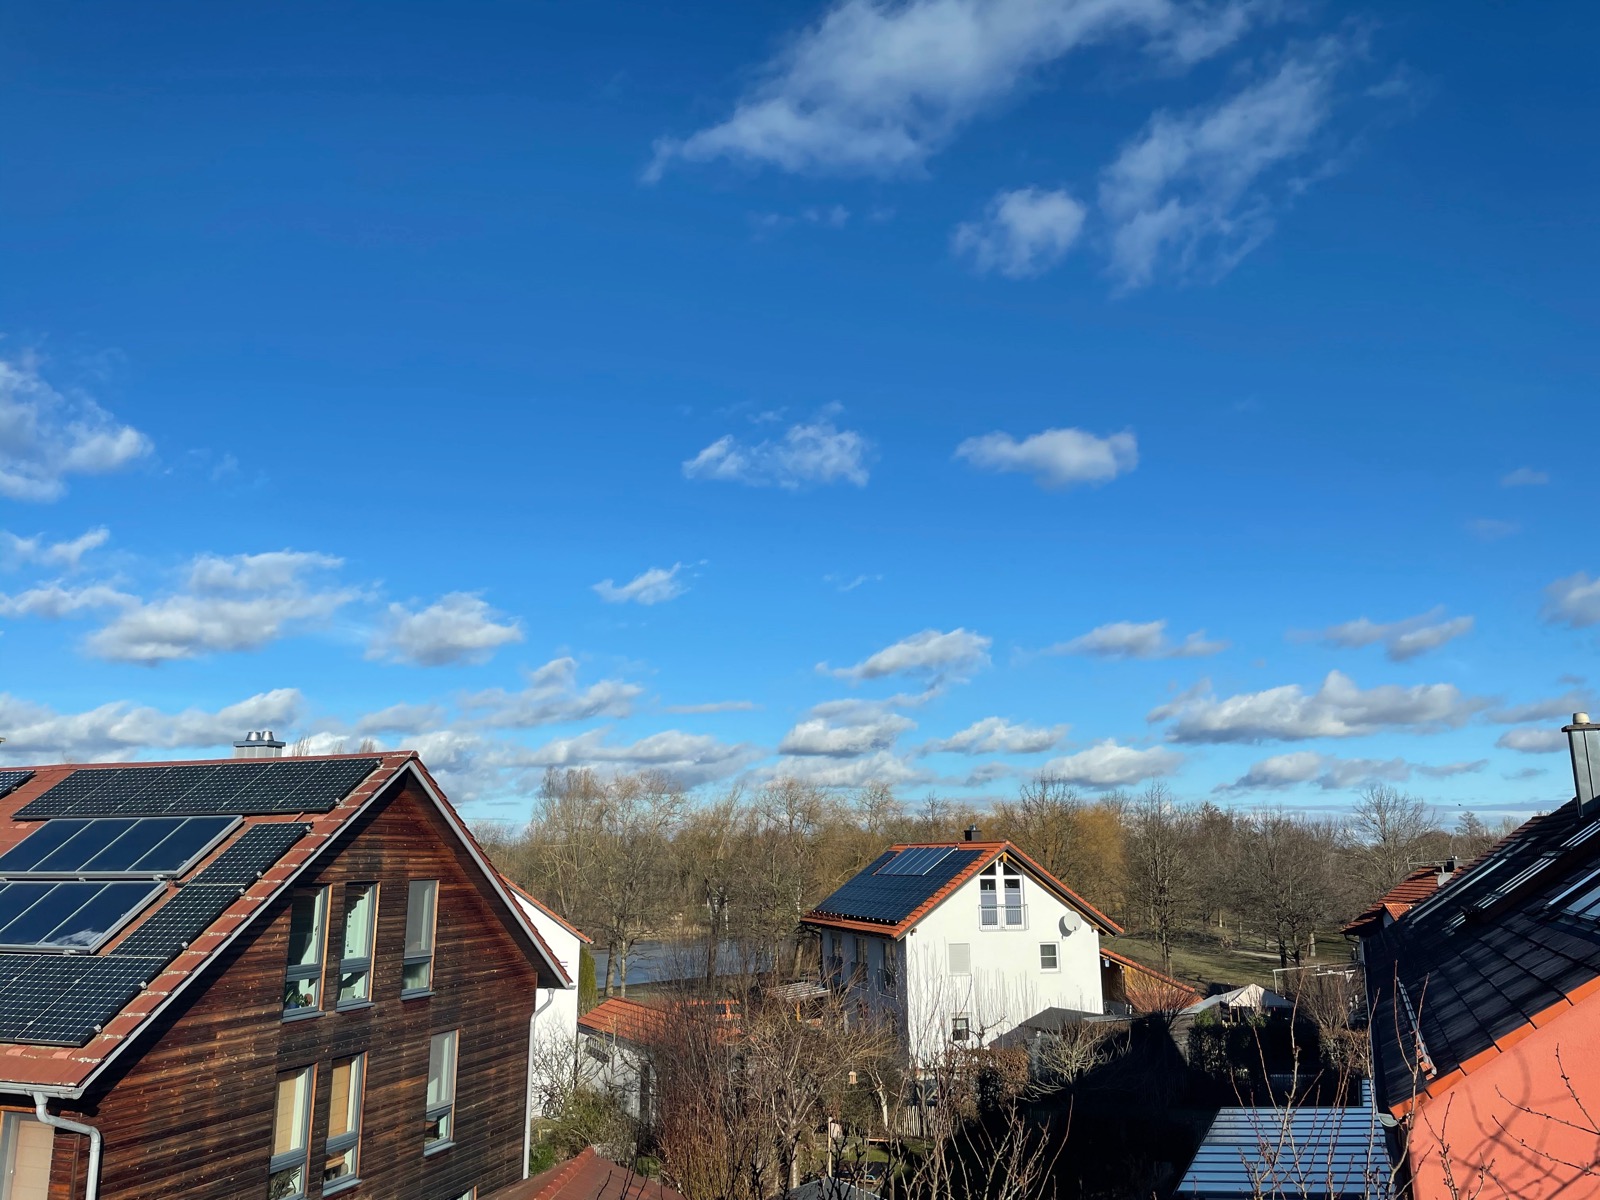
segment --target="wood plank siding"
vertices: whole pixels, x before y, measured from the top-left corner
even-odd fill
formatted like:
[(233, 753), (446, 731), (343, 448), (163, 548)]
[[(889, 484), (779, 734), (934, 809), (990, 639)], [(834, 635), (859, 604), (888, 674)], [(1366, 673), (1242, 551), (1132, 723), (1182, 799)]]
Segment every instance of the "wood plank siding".
[[(300, 880), (297, 890), (327, 885), (329, 898), (322, 1014), (285, 1023), (282, 1008), (291, 900), (287, 893), (207, 969), (206, 977), (151, 1026), (83, 1100), (65, 1104), (64, 1113), (98, 1126), (105, 1140), (101, 1195), (106, 1200), (266, 1200), (276, 1080), (280, 1074), (316, 1065), (308, 1196), (319, 1196), (334, 1058), (368, 1054), (359, 1169), (361, 1183), (338, 1194), (365, 1200), (455, 1200), (476, 1185), (481, 1196), (522, 1178), (529, 1024), (538, 988), (557, 981), (539, 977), (532, 944), (512, 928), (499, 900), (409, 776), (339, 835), (338, 851)], [(334, 1012), (346, 883), (380, 883), (370, 1007)], [(433, 995), (400, 999), (409, 881), (439, 879)], [(460, 1030), (453, 1147), (423, 1156), (425, 1093), (431, 1035)], [(83, 1196), (86, 1138), (58, 1133), (53, 1200), (78, 1200)]]

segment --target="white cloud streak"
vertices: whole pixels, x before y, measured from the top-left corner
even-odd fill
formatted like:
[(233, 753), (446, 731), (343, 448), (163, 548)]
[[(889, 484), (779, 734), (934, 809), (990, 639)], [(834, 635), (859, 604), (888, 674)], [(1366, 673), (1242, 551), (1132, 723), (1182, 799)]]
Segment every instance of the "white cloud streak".
[(1179, 643), (1171, 643), (1166, 636), (1167, 620), (1139, 623), (1122, 621), (1102, 625), (1079, 637), (1048, 648), (1046, 654), (1075, 654), (1114, 659), (1169, 659), (1203, 657), (1217, 654), (1228, 648), (1229, 642), (1207, 639), (1204, 629), (1192, 632)]
[(1307, 694), (1296, 684), (1219, 699), (1210, 693), (1208, 682), (1151, 711), (1148, 720), (1172, 722), (1167, 736), (1178, 743), (1246, 743), (1351, 737), (1397, 729), (1428, 733), (1459, 727), (1489, 702), (1465, 695), (1453, 684), (1384, 685), (1362, 691), (1350, 677), (1331, 670), (1315, 693)]
[(1131, 432), (1116, 433), (1103, 438), (1076, 428), (1053, 428), (1019, 440), (1007, 433), (996, 432), (966, 439), (957, 448), (954, 455), (985, 471), (1030, 473), (1040, 486), (1051, 489), (1103, 484), (1133, 470), (1138, 464), (1137, 441)]
[(112, 473), (149, 454), (153, 446), (147, 436), (131, 426), (122, 424), (87, 396), (60, 392), (42, 378), (37, 358), (25, 356), (11, 360), (0, 359), (0, 497), (29, 502), (52, 502), (65, 494), (68, 477)]
[(1436, 649), (1470, 632), (1475, 624), (1474, 617), (1468, 616), (1444, 619), (1444, 608), (1440, 606), (1419, 615), (1388, 623), (1377, 623), (1363, 617), (1333, 626), (1314, 636), (1327, 645), (1345, 648), (1361, 648), (1380, 643), (1384, 645), (1386, 657), (1395, 662), (1404, 662)]
[(610, 577), (591, 586), (601, 599), (608, 603), (635, 603), (648, 606), (672, 600), (688, 591), (688, 585), (678, 576), (683, 569), (683, 563), (674, 563), (671, 568), (651, 567), (624, 584), (618, 585)]
[(1311, 54), (1289, 59), (1269, 78), (1244, 89), (1219, 104), (1178, 114), (1160, 111), (1102, 174), (1099, 206), (1110, 224), (1112, 271), (1125, 289), (1150, 284), (1158, 273), (1216, 278), (1228, 271), (1272, 232), (1274, 203), (1266, 185), (1274, 170), (1307, 154), (1332, 111), (1334, 79), (1346, 54), (1343, 45), (1328, 39)]
[(47, 706), (0, 692), (0, 727), (7, 733), (0, 754), (10, 762), (97, 761), (128, 759), (159, 750), (196, 749), (211, 757), (228, 757), (233, 742), (249, 730), (263, 728), (285, 729), (298, 719), (304, 707), (299, 690), (281, 689), (256, 695), (214, 711), (192, 708), (174, 714), (124, 700), (107, 703), (80, 713), (61, 713)]
[(1567, 735), (1563, 734), (1559, 728), (1530, 726), (1509, 729), (1496, 740), (1496, 746), (1523, 753), (1550, 753), (1567, 750), (1569, 746)]
[(1584, 571), (1556, 580), (1545, 588), (1544, 620), (1552, 623), (1563, 624), (1573, 628), (1584, 628), (1600, 623), (1600, 578), (1591, 579)]
[(900, 674), (927, 676), (937, 678), (962, 677), (988, 664), (991, 638), (960, 628), (947, 632), (929, 629), (910, 636), (849, 667), (831, 668), (825, 663), (818, 664), (818, 670), (835, 677), (859, 682)]
[(996, 273), (1015, 280), (1041, 275), (1059, 262), (1077, 240), (1085, 221), (1086, 209), (1065, 191), (1028, 187), (998, 193), (988, 204), (982, 219), (958, 225), (952, 236), (952, 251), (959, 257), (967, 258), (978, 273)]
[(619, 680), (602, 680), (586, 688), (577, 686), (578, 662), (570, 656), (551, 661), (528, 673), (528, 686), (517, 693), (496, 688), (470, 694), (462, 698), (462, 707), (475, 713), (475, 722), (480, 725), (505, 728), (526, 728), (605, 717), (624, 717), (630, 714), (634, 702), (643, 690), (640, 686)]
[(1067, 783), (1097, 789), (1109, 789), (1133, 785), (1146, 780), (1170, 775), (1183, 764), (1183, 754), (1161, 747), (1156, 747), (1142, 750), (1120, 744), (1112, 739), (1104, 739), (1077, 753), (1051, 760), (1042, 769), (1042, 774), (1057, 778)]
[(45, 541), (42, 535), (24, 538), (9, 532), (0, 532), (0, 545), (5, 557), (15, 562), (57, 567), (76, 571), (87, 553), (104, 545), (110, 538), (109, 530), (103, 527), (89, 530), (75, 539), (53, 543)]
[(1053, 749), (1068, 732), (1069, 726), (1063, 724), (1049, 727), (1031, 726), (1024, 723), (1013, 723), (999, 717), (984, 718), (946, 738), (928, 742), (919, 750), (920, 754), (953, 753), (970, 755), (1000, 753), (1041, 753)]
[(916, 727), (915, 722), (880, 703), (844, 700), (823, 703), (813, 707), (807, 717), (794, 725), (780, 741), (778, 752), (784, 756), (854, 758), (877, 751), (891, 749), (901, 735)]
[(1543, 486), (1549, 484), (1551, 478), (1547, 472), (1527, 467), (1520, 467), (1501, 477), (1500, 482), (1501, 486), (1506, 488), (1536, 486)]
[(1384, 760), (1335, 757), (1310, 751), (1298, 751), (1262, 759), (1250, 767), (1246, 774), (1231, 784), (1221, 785), (1212, 790), (1219, 792), (1232, 792), (1256, 790), (1276, 790), (1304, 783), (1312, 783), (1324, 790), (1343, 790), (1378, 782), (1404, 782), (1419, 774), (1431, 778), (1446, 778), (1480, 771), (1488, 764), (1486, 760), (1435, 765), (1417, 764), (1400, 757)]
[(387, 627), (372, 640), (367, 652), (367, 658), (430, 667), (486, 662), (501, 647), (525, 640), (520, 623), (495, 611), (479, 596), (457, 591), (419, 610), (395, 602), (387, 607)]
[(732, 482), (753, 486), (773, 486), (788, 490), (798, 490), (808, 486), (847, 483), (864, 488), (869, 478), (867, 459), (871, 444), (859, 432), (837, 428), (829, 417), (792, 425), (781, 439), (749, 443), (730, 435), (719, 438), (681, 465), (684, 476), (690, 480)]
[(653, 183), (673, 161), (704, 162), (723, 158), (795, 172), (835, 172), (885, 175), (917, 170), (975, 117), (1016, 95), (1037, 70), (1080, 47), (1124, 36), (1136, 41), (1147, 54), (1167, 64), (1189, 64), (1213, 55), (1237, 39), (1269, 5), (1244, 2), (1199, 4), (1168, 0), (840, 0), (769, 63), (727, 119), (682, 139), (659, 138), (644, 179)]

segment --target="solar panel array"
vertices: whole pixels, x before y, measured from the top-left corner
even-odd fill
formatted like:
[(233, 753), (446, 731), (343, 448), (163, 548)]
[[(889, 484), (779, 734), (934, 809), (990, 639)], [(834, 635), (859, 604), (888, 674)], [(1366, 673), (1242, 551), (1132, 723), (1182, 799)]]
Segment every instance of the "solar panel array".
[(243, 815), (329, 811), (380, 764), (377, 758), (319, 760), (273, 759), (186, 766), (93, 768), (75, 771), (17, 811), (16, 819), (226, 814)]
[(893, 925), (901, 922), (959, 874), (981, 858), (985, 851), (949, 848), (940, 859), (917, 874), (894, 873), (884, 870), (894, 861), (897, 851), (886, 852), (818, 905), (815, 911), (824, 914)]
[(34, 773), (32, 770), (16, 770), (0, 770), (0, 798), (4, 797), (31, 779)]
[(164, 968), (165, 961), (156, 957), (30, 955), (22, 966), (0, 989), (0, 1041), (81, 1046)]
[(898, 853), (876, 873), (883, 875), (922, 875), (933, 869), (952, 852), (952, 847), (912, 847)]
[(253, 882), (274, 865), (288, 849), (309, 831), (311, 826), (296, 822), (257, 824), (245, 830), (239, 838), (201, 871), (189, 884), (235, 883), (246, 884)]
[(73, 818), (49, 820), (0, 857), (0, 876), (23, 875), (179, 875), (239, 822), (234, 816), (185, 818)]
[(158, 958), (163, 965), (172, 960), (205, 931), (241, 895), (242, 887), (238, 883), (210, 884), (193, 883), (185, 886), (123, 940), (108, 957), (147, 956)]
[(93, 952), (162, 891), (161, 885), (150, 882), (88, 882), (14, 881), (0, 884), (0, 948), (47, 948)]

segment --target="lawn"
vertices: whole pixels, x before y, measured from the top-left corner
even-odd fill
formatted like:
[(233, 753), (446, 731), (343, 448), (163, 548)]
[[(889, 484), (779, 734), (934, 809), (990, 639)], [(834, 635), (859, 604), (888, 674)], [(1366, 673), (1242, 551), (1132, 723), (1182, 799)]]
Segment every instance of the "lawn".
[[(1187, 983), (1198, 986), (1203, 993), (1213, 983), (1237, 986), (1253, 983), (1273, 987), (1273, 971), (1278, 965), (1277, 953), (1263, 946), (1258, 939), (1247, 939), (1226, 946), (1213, 930), (1181, 932), (1172, 945), (1172, 974)], [(1107, 947), (1159, 970), (1163, 967), (1160, 950), (1153, 938), (1143, 934), (1128, 934), (1107, 940)], [(1330, 964), (1342, 964), (1349, 959), (1347, 943), (1335, 930), (1328, 930), (1318, 935), (1319, 958), (1314, 960)]]

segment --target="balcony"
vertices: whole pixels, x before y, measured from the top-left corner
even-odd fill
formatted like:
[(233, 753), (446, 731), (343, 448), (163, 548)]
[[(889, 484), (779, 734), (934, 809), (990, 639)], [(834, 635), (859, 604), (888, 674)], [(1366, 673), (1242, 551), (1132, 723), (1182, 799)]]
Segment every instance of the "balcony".
[(1027, 904), (1009, 904), (1003, 907), (988, 905), (983, 906), (980, 910), (980, 927), (985, 930), (1022, 929), (1027, 928)]

